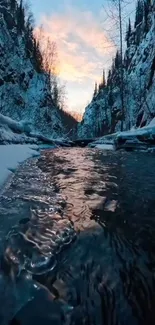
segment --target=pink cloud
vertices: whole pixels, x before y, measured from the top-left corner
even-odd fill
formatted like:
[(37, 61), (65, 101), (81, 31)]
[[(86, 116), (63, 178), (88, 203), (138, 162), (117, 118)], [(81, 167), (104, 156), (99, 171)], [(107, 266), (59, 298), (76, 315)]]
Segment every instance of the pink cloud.
[(101, 70), (104, 65), (104, 57), (107, 61), (107, 57), (115, 52), (115, 48), (113, 42), (108, 39), (106, 35), (102, 29), (102, 27), (94, 17), (92, 13), (88, 11), (82, 12), (74, 8), (70, 7), (67, 12), (62, 15), (59, 14), (55, 14), (50, 17), (44, 16), (42, 19), (42, 23), (44, 27), (46, 33), (51, 39), (57, 42), (59, 56), (60, 66), (60, 77), (67, 81), (67, 80), (80, 81), (85, 78), (88, 78), (94, 82), (101, 74)]
[[(83, 12), (70, 6), (63, 14), (57, 13), (53, 14), (50, 16), (43, 16), (41, 22), (43, 26), (46, 36), (57, 43), (58, 52), (60, 65), (59, 70), (61, 79), (71, 86), (74, 84), (74, 87), (69, 87), (72, 89), (68, 96), (69, 103), (71, 107), (75, 107), (75, 98), (79, 107), (85, 106), (91, 97), (91, 90), (93, 93), (94, 83), (96, 81), (100, 81), (103, 68), (108, 68), (110, 64), (109, 57), (113, 56), (116, 50), (113, 42), (108, 38), (103, 30), (98, 18), (93, 16), (92, 12), (88, 11)], [(75, 81), (78, 85), (75, 90)], [(90, 91), (83, 91), (84, 87), (86, 89)], [(101, 19), (102, 12), (100, 12), (100, 17)], [(79, 97), (77, 94), (79, 91)]]

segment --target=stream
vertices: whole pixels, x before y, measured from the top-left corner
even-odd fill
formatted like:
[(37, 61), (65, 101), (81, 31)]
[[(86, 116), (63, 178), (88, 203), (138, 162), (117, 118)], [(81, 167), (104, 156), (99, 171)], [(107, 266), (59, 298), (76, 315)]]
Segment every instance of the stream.
[(42, 150), (40, 157), (30, 159), (21, 164), (7, 184), (0, 196), (0, 325), (51, 325), (141, 325), (155, 325), (155, 186), (155, 155), (143, 152), (127, 152), (82, 148), (60, 148), (54, 149)]

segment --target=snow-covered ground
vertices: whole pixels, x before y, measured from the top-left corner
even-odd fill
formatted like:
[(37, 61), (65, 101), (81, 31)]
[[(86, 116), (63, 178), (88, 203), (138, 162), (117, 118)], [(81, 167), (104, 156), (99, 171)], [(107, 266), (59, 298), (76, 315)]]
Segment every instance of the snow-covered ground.
[(38, 146), (36, 145), (26, 145), (28, 144), (22, 145), (16, 145), (12, 144), (14, 145), (0, 145), (0, 189), (10, 175), (12, 174), (12, 170), (13, 171), (17, 168), (18, 164), (31, 157), (39, 154), (37, 150), (38, 150)]
[(29, 125), (30, 124), (24, 121), (18, 122), (10, 118), (0, 114), (0, 189), (6, 180), (16, 168), (18, 164), (22, 162), (26, 159), (32, 157), (30, 156), (38, 155), (38, 146), (35, 144), (32, 145), (31, 143), (35, 143), (38, 141), (34, 138), (30, 137), (25, 134), (26, 133), (28, 134), (31, 130)]

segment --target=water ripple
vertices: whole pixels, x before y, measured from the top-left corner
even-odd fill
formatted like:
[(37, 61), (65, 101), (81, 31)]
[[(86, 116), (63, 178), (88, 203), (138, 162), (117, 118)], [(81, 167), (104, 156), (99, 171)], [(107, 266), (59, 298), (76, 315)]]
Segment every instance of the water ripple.
[[(155, 157), (144, 153), (128, 153), (114, 152), (90, 149), (57, 149), (42, 151), (40, 158), (31, 159), (19, 167), (10, 183), (0, 197), (0, 213), (1, 217), (0, 230), (1, 271), (0, 276), (0, 301), (2, 308), (0, 315), (2, 324), (7, 325), (11, 319), (24, 325), (38, 323), (66, 324), (105, 325), (151, 325), (155, 324), (154, 310), (155, 306), (154, 292), (155, 288), (155, 213), (154, 192), (155, 176), (154, 169)], [(3, 293), (5, 287), (5, 296)]]

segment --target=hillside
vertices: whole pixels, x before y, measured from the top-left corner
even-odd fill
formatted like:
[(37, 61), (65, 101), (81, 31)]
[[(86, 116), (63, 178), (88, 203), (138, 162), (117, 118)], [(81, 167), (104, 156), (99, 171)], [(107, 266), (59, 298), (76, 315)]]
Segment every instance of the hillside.
[(57, 137), (57, 136), (62, 134), (63, 128), (59, 111), (55, 106), (52, 98), (49, 73), (44, 71), (42, 64), (42, 59), (38, 44), (33, 35), (33, 26), (31, 22), (31, 13), (29, 14), (23, 6), (23, 1), (9, 0), (1, 1), (0, 2), (0, 84), (0, 113), (10, 117), (18, 121), (25, 120), (31, 123), (33, 132), (39, 131), (47, 136)]
[(88, 137), (101, 136), (105, 134), (112, 133), (121, 129), (121, 121), (123, 121), (123, 130), (128, 130), (134, 127), (142, 127), (148, 125), (155, 115), (155, 33), (155, 1), (143, 0), (138, 0), (134, 26), (131, 26), (130, 19), (127, 30), (126, 37), (126, 41), (127, 45), (123, 60), (124, 98), (124, 113), (122, 116), (122, 111), (120, 91), (121, 79), (121, 69), (120, 54), (117, 52), (108, 75), (107, 82), (100, 85), (98, 89), (94, 93), (92, 101), (86, 108), (82, 121), (79, 125), (78, 132), (78, 137)]

